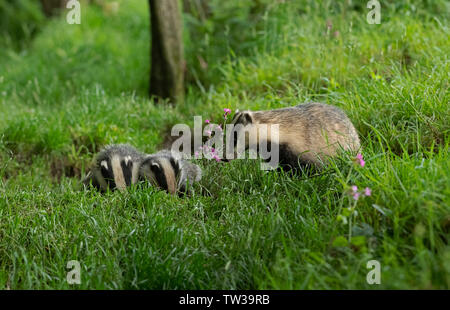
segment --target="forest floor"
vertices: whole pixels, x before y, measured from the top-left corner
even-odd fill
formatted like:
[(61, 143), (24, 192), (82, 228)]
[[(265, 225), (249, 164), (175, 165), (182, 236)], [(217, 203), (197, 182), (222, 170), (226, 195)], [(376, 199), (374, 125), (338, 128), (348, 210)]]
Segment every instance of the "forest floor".
[[(437, 289), (450, 289), (450, 249), (449, 62), (450, 48), (446, 1), (397, 1), (383, 5), (381, 24), (368, 24), (366, 5), (313, 1), (260, 2), (253, 7), (246, 2), (212, 1), (212, 12), (204, 18), (195, 12), (186, 15), (184, 32), (187, 70), (185, 103), (175, 106), (148, 100), (150, 40), (147, 1), (121, 1), (118, 10), (94, 5), (82, 7), (82, 25), (68, 25), (64, 15), (47, 20), (18, 44), (6, 35), (0, 44), (0, 289)], [(346, 112), (360, 134), (364, 168), (349, 158), (329, 167), (329, 173), (313, 178), (261, 171), (256, 160), (237, 160), (229, 163), (199, 160), (204, 178), (189, 197), (176, 197), (151, 187), (104, 194), (82, 190), (80, 181), (94, 155), (104, 144), (129, 143), (148, 153), (158, 151), (175, 123), (193, 124), (194, 115), (220, 123), (224, 108), (262, 110), (296, 105), (308, 101), (319, 101), (337, 106)], [(74, 259), (81, 263), (81, 285), (67, 284), (67, 263)], [(381, 285), (370, 285), (366, 280), (368, 260), (380, 262)], [(371, 188), (371, 195), (354, 200), (349, 191), (354, 184), (360, 189)]]

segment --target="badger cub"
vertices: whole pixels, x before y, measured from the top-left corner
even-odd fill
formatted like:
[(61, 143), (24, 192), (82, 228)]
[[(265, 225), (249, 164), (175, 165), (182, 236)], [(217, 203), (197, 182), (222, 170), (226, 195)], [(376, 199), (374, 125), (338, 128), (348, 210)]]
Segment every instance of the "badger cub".
[[(341, 149), (355, 152), (361, 147), (357, 132), (352, 123), (343, 111), (336, 107), (321, 103), (307, 103), (292, 107), (263, 111), (244, 111), (236, 113), (232, 121), (235, 125), (240, 124), (244, 125), (235, 127), (234, 135), (235, 145), (238, 135), (248, 132), (249, 136), (256, 134), (260, 143), (264, 138), (270, 148), (271, 142), (271, 133), (257, 134), (264, 130), (259, 131), (262, 124), (269, 125), (278, 123), (278, 141), (272, 141), (279, 147), (279, 163), (281, 167), (289, 169), (307, 166), (319, 167), (326, 162), (328, 157), (336, 156)], [(248, 137), (245, 137), (245, 148), (257, 149), (258, 145), (251, 144)]]
[(199, 166), (182, 159), (180, 154), (172, 152), (168, 150), (163, 150), (157, 153), (146, 155), (140, 166), (139, 173), (140, 178), (147, 181), (156, 186), (158, 186), (172, 194), (179, 193), (186, 193), (188, 185), (191, 185), (195, 182), (200, 181), (201, 177), (201, 170)]
[(187, 186), (201, 180), (201, 171), (200, 167), (187, 161), (181, 159), (181, 155), (167, 150), (161, 151), (155, 154), (145, 154), (140, 152), (132, 146), (124, 144), (105, 146), (95, 157), (93, 163), (87, 175), (83, 181), (84, 185), (89, 186), (90, 184), (102, 192), (118, 189), (123, 192), (131, 185), (141, 181), (148, 182), (154, 186), (162, 188), (172, 194), (187, 192)]
[(138, 183), (139, 175), (139, 167), (145, 155), (130, 145), (124, 144), (119, 144), (117, 145), (109, 145), (102, 149), (95, 157), (92, 165), (88, 173), (83, 182), (86, 186), (92, 185), (99, 190), (103, 192), (107, 191), (108, 189), (113, 190), (117, 189), (123, 192), (129, 185)]

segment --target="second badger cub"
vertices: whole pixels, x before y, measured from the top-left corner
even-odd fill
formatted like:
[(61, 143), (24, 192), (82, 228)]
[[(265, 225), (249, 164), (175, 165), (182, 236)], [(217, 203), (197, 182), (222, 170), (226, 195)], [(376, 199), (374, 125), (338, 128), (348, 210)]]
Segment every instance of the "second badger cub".
[(201, 179), (201, 171), (200, 167), (185, 160), (181, 159), (181, 155), (172, 152), (168, 150), (163, 150), (155, 154), (146, 155), (139, 168), (139, 175), (141, 179), (146, 180), (172, 194), (178, 192), (183, 193), (187, 191), (187, 186), (193, 184)]
[[(271, 143), (278, 146), (280, 166), (284, 168), (296, 168), (300, 166), (319, 166), (329, 158), (337, 155), (339, 150), (346, 150), (355, 152), (361, 147), (357, 132), (352, 123), (343, 111), (336, 107), (321, 103), (307, 103), (292, 107), (263, 111), (244, 111), (236, 113), (232, 121), (234, 125), (243, 124), (234, 128), (235, 145), (238, 135), (248, 132), (248, 136), (257, 136), (256, 145), (245, 136), (245, 148), (255, 149), (264, 139), (270, 148)], [(266, 128), (260, 130), (262, 124), (267, 125), (278, 124), (278, 130), (277, 135), (271, 135), (275, 132), (268, 132)], [(278, 141), (272, 141), (271, 136), (278, 136)]]

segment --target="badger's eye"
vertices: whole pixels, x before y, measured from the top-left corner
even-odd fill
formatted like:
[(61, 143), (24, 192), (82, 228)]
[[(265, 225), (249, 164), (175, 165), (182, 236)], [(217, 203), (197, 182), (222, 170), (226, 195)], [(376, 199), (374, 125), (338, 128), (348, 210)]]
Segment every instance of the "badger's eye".
[(160, 171), (160, 165), (157, 163), (152, 163), (150, 167), (153, 172), (155, 172), (155, 173)]

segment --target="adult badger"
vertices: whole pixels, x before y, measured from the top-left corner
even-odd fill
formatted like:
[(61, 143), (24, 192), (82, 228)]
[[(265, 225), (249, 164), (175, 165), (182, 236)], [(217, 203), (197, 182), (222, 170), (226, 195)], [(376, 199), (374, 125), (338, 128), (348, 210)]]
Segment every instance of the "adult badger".
[[(245, 148), (257, 150), (262, 140), (270, 147), (271, 143), (279, 147), (279, 163), (282, 168), (289, 169), (305, 166), (319, 167), (326, 162), (327, 158), (336, 156), (340, 150), (347, 150), (355, 153), (360, 147), (360, 142), (355, 128), (344, 112), (337, 107), (325, 104), (312, 102), (292, 107), (263, 111), (247, 111), (237, 112), (231, 122), (235, 125), (242, 124), (243, 126), (234, 126), (234, 144), (241, 133), (245, 135)], [(263, 125), (273, 125), (278, 123), (278, 132), (267, 130)], [(259, 137), (250, 142), (249, 136)], [(271, 136), (278, 137), (278, 139), (272, 139)], [(248, 131), (248, 136), (244, 133)], [(270, 152), (275, 151), (271, 148)]]

